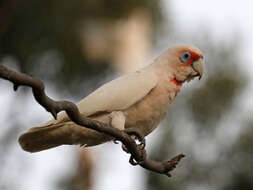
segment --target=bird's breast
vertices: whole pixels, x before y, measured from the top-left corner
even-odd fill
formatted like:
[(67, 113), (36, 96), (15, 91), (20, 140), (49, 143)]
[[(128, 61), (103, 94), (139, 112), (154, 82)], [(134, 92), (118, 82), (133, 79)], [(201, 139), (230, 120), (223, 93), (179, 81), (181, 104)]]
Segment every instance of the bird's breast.
[(135, 104), (129, 108), (124, 112), (126, 116), (126, 122), (125, 127), (128, 128), (138, 128), (139, 131), (145, 136), (152, 132), (158, 125), (163, 118), (165, 117), (168, 107), (168, 106), (173, 100), (176, 96), (178, 92), (178, 89), (170, 88), (167, 86), (168, 87), (164, 87), (164, 85), (162, 85), (155, 88), (147, 95), (140, 101)]

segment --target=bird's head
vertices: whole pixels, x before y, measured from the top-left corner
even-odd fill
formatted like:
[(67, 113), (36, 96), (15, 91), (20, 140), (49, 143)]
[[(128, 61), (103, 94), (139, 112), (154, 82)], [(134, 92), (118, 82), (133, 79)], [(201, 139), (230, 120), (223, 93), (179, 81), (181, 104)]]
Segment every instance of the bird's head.
[(166, 62), (167, 66), (169, 63), (169, 68), (170, 68), (173, 75), (172, 81), (173, 79), (175, 83), (180, 84), (181, 84), (186, 81), (190, 81), (196, 77), (199, 77), (200, 80), (203, 74), (203, 56), (201, 52), (198, 48), (194, 46), (184, 45), (177, 45), (171, 47), (165, 52), (164, 57), (167, 63)]

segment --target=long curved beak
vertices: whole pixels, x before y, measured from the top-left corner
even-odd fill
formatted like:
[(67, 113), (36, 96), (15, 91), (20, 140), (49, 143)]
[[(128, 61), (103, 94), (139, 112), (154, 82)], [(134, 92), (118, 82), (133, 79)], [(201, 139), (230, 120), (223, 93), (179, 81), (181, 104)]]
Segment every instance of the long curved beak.
[(199, 77), (199, 81), (202, 77), (203, 73), (203, 59), (201, 58), (199, 59), (198, 60), (193, 62), (191, 65), (191, 66), (193, 69), (193, 70), (197, 72)]

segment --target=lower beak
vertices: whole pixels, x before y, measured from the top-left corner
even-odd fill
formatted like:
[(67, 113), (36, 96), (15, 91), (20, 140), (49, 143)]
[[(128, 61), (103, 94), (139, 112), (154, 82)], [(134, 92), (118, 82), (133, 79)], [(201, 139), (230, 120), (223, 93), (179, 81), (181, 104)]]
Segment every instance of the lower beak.
[(201, 58), (199, 59), (198, 60), (193, 62), (191, 65), (191, 66), (193, 69), (193, 70), (197, 72), (199, 77), (199, 81), (202, 77), (203, 73), (203, 61)]

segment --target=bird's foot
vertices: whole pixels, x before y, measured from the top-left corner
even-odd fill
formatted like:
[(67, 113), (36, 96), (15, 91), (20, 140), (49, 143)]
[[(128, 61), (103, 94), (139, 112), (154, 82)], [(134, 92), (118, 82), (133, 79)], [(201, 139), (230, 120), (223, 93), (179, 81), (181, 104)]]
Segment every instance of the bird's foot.
[[(125, 129), (124, 132), (131, 136), (136, 142), (137, 140), (137, 145), (142, 151), (145, 148), (146, 144), (145, 138), (144, 137), (137, 129), (129, 128), (127, 129)], [(128, 152), (126, 150), (126, 147), (123, 147), (124, 145), (122, 147), (124, 151)]]
[(141, 150), (141, 156), (137, 161), (133, 156), (132, 154), (130, 157), (129, 162), (130, 164), (136, 166), (134, 165), (138, 165), (142, 163), (146, 160), (147, 156), (146, 152), (143, 148), (143, 150)]
[[(139, 129), (128, 128), (126, 129), (124, 129), (123, 133), (124, 132), (130, 136), (135, 142), (137, 147), (141, 153), (138, 157), (137, 159), (133, 157), (133, 155), (130, 156), (129, 163), (133, 165), (138, 165), (142, 163), (142, 162), (146, 160), (147, 154), (146, 156), (145, 146), (146, 144), (144, 136), (137, 130)], [(123, 144), (122, 143), (122, 148), (126, 153), (130, 153), (127, 147)], [(116, 144), (118, 144), (118, 139), (114, 139), (113, 142)]]

